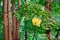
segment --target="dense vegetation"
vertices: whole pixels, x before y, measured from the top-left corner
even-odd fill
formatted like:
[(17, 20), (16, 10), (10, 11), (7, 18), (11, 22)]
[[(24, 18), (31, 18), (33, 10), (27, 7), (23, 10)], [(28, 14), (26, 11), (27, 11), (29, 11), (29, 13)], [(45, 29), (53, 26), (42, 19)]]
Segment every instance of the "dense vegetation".
[[(60, 31), (58, 30), (60, 27), (60, 4), (59, 0), (58, 1), (54, 0), (50, 2), (50, 6), (51, 4), (50, 9), (51, 7), (50, 11), (45, 8), (46, 6), (45, 2), (46, 4), (46, 0), (28, 0), (25, 2), (24, 0), (20, 0), (20, 6), (18, 9), (18, 0), (11, 0), (11, 15), (9, 16), (13, 17), (12, 16), (13, 11), (12, 13), (12, 7), (15, 2), (16, 6), (16, 10), (14, 10), (14, 15), (16, 18), (16, 19), (20, 21), (19, 31), (18, 35), (19, 33), (19, 38), (22, 40), (26, 39), (25, 38), (25, 31), (27, 31), (27, 36), (28, 40), (48, 40), (48, 38), (46, 36), (46, 30), (50, 30), (52, 34), (52, 39), (54, 40), (55, 38), (56, 33), (59, 32), (60, 34)], [(3, 15), (3, 7), (2, 9), (3, 5), (2, 2), (3, 4), (3, 0), (0, 0), (0, 40), (4, 40), (4, 34), (3, 30), (4, 32), (3, 25), (3, 19), (2, 21)], [(12, 19), (13, 18), (9, 19), (12, 20)], [(59, 39), (60, 40), (60, 36)]]

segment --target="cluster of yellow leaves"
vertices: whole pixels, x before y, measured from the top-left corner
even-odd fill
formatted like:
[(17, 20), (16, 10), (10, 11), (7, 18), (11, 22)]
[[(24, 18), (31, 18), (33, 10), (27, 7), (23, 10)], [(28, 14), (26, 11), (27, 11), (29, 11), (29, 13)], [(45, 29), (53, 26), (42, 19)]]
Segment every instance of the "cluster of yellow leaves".
[(42, 21), (41, 19), (34, 17), (32, 20), (33, 25), (40, 26), (40, 25)]

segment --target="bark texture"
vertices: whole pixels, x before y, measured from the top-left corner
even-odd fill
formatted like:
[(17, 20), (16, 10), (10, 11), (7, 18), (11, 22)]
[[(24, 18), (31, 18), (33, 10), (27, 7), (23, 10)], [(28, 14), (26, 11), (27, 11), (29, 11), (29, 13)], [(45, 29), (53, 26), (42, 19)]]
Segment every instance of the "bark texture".
[(11, 21), (10, 17), (10, 0), (7, 0), (7, 13), (8, 17), (7, 15), (8, 21), (8, 40), (12, 40), (12, 33), (11, 30), (12, 32), (11, 25), (10, 21), (11, 23), (10, 19)]
[(14, 2), (12, 5), (12, 21), (13, 33), (13, 40), (16, 40), (16, 18), (14, 14), (15, 12), (15, 7), (16, 9), (15, 4)]
[(8, 40), (8, 31), (7, 20), (7, 0), (3, 0), (3, 21), (4, 33), (4, 40)]

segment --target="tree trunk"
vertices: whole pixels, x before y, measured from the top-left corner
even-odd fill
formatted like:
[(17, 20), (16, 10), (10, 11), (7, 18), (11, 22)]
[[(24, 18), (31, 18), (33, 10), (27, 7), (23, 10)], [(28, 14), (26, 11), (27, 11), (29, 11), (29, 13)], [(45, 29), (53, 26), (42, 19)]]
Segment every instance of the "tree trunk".
[(15, 12), (15, 3), (13, 3), (12, 8), (12, 21), (13, 33), (13, 40), (16, 40), (16, 18), (14, 14)]
[(50, 0), (46, 0), (46, 10), (50, 11), (51, 7), (50, 6)]
[(11, 21), (10, 16), (10, 0), (7, 0), (7, 8), (8, 20), (8, 40), (12, 40), (12, 34), (11, 29), (12, 31), (11, 26), (10, 19)]
[(50, 30), (48, 30), (46, 31), (46, 35), (48, 39), (48, 40), (52, 40), (52, 35)]
[(19, 35), (18, 36), (19, 32), (20, 21), (18, 19), (17, 21), (16, 25), (17, 23), (16, 27), (16, 31), (17, 35), (16, 33), (17, 37), (16, 35), (17, 40), (20, 40)]
[[(17, 34), (16, 39), (19, 40), (20, 40), (19, 36), (19, 32), (20, 20), (16, 20), (16, 36)], [(18, 0), (18, 10), (19, 8), (18, 13), (20, 9), (19, 10), (20, 6), (20, 0)]]
[(18, 8), (20, 8), (20, 0), (18, 0)]
[(4, 40), (8, 40), (8, 31), (7, 20), (7, 0), (3, 0), (3, 20), (4, 32)]
[(25, 27), (25, 40), (27, 40), (28, 39), (27, 30)]
[[(29, 39), (28, 38), (26, 26), (26, 22), (25, 24), (25, 40)], [(25, 4), (26, 2), (28, 0), (25, 0)], [(25, 14), (23, 15), (26, 15), (26, 11)], [(23, 19), (26, 20), (26, 19), (27, 18)]]
[[(52, 40), (52, 36), (51, 31), (50, 29), (46, 31), (46, 33), (48, 40)], [(47, 0), (46, 3), (46, 10), (50, 11), (51, 7), (50, 9), (50, 0)], [(50, 12), (48, 17), (49, 18), (50, 18)], [(49, 27), (49, 24), (46, 25)], [(50, 19), (48, 19), (48, 20), (49, 20)]]

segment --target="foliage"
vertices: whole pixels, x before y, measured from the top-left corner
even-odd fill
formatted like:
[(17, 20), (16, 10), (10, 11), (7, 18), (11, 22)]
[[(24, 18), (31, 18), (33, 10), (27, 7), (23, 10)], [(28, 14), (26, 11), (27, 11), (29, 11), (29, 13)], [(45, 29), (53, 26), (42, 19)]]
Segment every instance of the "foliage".
[[(31, 0), (29, 2), (25, 3), (24, 0), (20, 0), (21, 2), (20, 8), (18, 8), (19, 10), (16, 10), (15, 15), (18, 21), (19, 20), (22, 21), (22, 20), (25, 20), (23, 21), (23, 25), (20, 25), (20, 28), (19, 28), (21, 32), (20, 33), (19, 35), (22, 36), (22, 39), (24, 39), (23, 37), (24, 37), (24, 35), (23, 36), (21, 34), (25, 34), (23, 33), (25, 28), (28, 30), (28, 36), (32, 36), (30, 38), (28, 37), (30, 39), (33, 38), (33, 33), (34, 33), (34, 30), (36, 32), (37, 35), (35, 35), (37, 39), (38, 38), (38, 36), (37, 36), (38, 34), (45, 34), (45, 32), (46, 30), (51, 29), (52, 33), (54, 35), (56, 34), (57, 31), (56, 30), (57, 28), (60, 28), (60, 6), (59, 6), (60, 5), (59, 2), (56, 2), (56, 1), (55, 2), (51, 2), (51, 11), (50, 12), (46, 10), (43, 7), (45, 6), (45, 2), (46, 0)], [(5, 36), (3, 35), (3, 25), (2, 25), (2, 17), (1, 16), (2, 16), (2, 9), (1, 9), (2, 7), (0, 7), (0, 25), (1, 27), (0, 27), (0, 34), (2, 34), (0, 35), (0, 40), (3, 40), (3, 36)], [(32, 22), (32, 20), (34, 17), (38, 19), (41, 19), (42, 22), (41, 23), (39, 21), (36, 21), (37, 23), (39, 23), (39, 26), (36, 26), (36, 24), (34, 26)], [(13, 4), (15, 2), (16, 3), (16, 6), (18, 4), (18, 0), (11, 0), (11, 4)], [(0, 4), (2, 2), (2, 0), (0, 0)], [(26, 25), (24, 25), (25, 23)], [(44, 35), (46, 37), (46, 35)], [(12, 8), (12, 5), (11, 8)], [(23, 27), (23, 26), (25, 26)], [(41, 38), (39, 37), (39, 38)], [(43, 8), (43, 9), (42, 9)], [(22, 24), (22, 23), (21, 24)], [(42, 36), (41, 36), (42, 37)], [(38, 40), (39, 40), (39, 39)]]
[[(15, 13), (17, 20), (21, 20), (22, 16), (23, 17), (27, 18), (25, 20), (26, 28), (30, 31), (32, 31), (33, 33), (34, 30), (40, 33), (41, 32), (42, 33), (43, 29), (45, 31), (46, 30), (55, 28), (54, 29), (57, 27), (57, 21), (55, 21), (55, 18), (53, 21), (53, 17), (51, 13), (51, 12), (48, 11), (44, 9), (45, 10), (40, 9), (43, 7), (41, 6), (43, 5), (37, 4), (31, 2), (27, 4), (22, 4), (20, 7), (19, 13)], [(36, 27), (36, 26), (32, 24), (32, 19), (35, 17), (40, 18), (42, 21), (41, 25), (39, 26), (41, 27)], [(49, 24), (48, 25), (48, 23), (49, 23)], [(47, 25), (47, 26), (46, 27), (46, 25)], [(32, 30), (30, 30), (30, 29), (31, 29)], [(40, 32), (40, 30), (41, 30), (41, 31)]]

